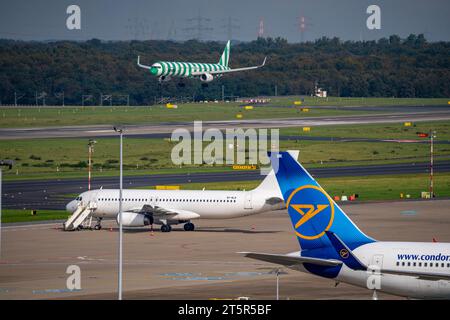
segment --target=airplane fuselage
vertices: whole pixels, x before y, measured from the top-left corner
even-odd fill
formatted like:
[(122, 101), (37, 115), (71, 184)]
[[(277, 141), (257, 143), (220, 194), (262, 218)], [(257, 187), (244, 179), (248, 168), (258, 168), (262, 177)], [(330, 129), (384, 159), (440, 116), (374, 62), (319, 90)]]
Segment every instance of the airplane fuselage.
[[(332, 279), (336, 281), (350, 284), (364, 288), (406, 297), (422, 299), (450, 299), (450, 281), (441, 279), (433, 279), (426, 277), (409, 276), (383, 272), (383, 270), (418, 273), (423, 272), (448, 275), (450, 271), (450, 243), (398, 242), (375, 242), (365, 244), (353, 250), (353, 254), (363, 263), (368, 266), (368, 271), (352, 270), (344, 264), (339, 266), (327, 267), (319, 267), (307, 264), (298, 266), (293, 269)], [(302, 255), (299, 251), (289, 255)]]
[(153, 75), (157, 76), (170, 77), (192, 77), (201, 73), (205, 73), (229, 70), (231, 68), (218, 64), (203, 63), (181, 62), (174, 62), (160, 61), (151, 65), (150, 71)]
[[(229, 191), (175, 190), (139, 190), (125, 189), (123, 192), (122, 212), (129, 211), (141, 208), (145, 205), (191, 211), (199, 215), (199, 218), (208, 219), (217, 219), (232, 218), (254, 214), (274, 209), (274, 207), (266, 203), (266, 196), (262, 194), (259, 195), (252, 191)], [(86, 192), (80, 195), (83, 202), (92, 201), (96, 202), (96, 208), (92, 217), (107, 218), (116, 218), (119, 211), (119, 189), (103, 189)], [(67, 205), (67, 211), (74, 211), (80, 200), (74, 200)]]

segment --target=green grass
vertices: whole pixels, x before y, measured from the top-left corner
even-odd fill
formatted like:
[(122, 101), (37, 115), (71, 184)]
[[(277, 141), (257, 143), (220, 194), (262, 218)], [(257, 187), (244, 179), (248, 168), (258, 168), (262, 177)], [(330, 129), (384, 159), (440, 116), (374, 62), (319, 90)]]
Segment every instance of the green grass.
[[(0, 108), (0, 128), (39, 127), (84, 125), (140, 124), (166, 122), (207, 121), (236, 119), (236, 115), (241, 111), (244, 119), (280, 118), (326, 116), (355, 114), (355, 111), (331, 110), (310, 110), (310, 112), (302, 112), (297, 108), (262, 107), (251, 110), (245, 110), (236, 103), (198, 104), (180, 104), (177, 109), (168, 109), (164, 106), (137, 107), (58, 107)], [(359, 110), (358, 114), (372, 113)]]
[[(420, 99), (398, 98), (340, 98), (336, 97), (322, 98), (304, 97), (305, 101), (301, 106), (294, 107), (294, 102), (302, 98), (294, 95), (287, 97), (271, 97), (270, 103), (263, 107), (259, 107), (252, 110), (243, 110), (239, 103), (232, 102), (226, 103), (211, 103), (203, 104), (197, 103), (179, 104), (177, 109), (168, 109), (161, 105), (146, 107), (105, 106), (101, 107), (96, 106), (36, 107), (0, 108), (0, 128), (48, 126), (118, 124), (137, 124), (163, 122), (192, 121), (197, 120), (207, 121), (236, 119), (237, 113), (242, 111), (244, 119), (281, 118), (343, 115), (370, 113), (374, 112), (360, 111), (326, 110), (312, 109), (308, 112), (302, 112), (298, 109), (304, 106), (367, 106), (438, 105), (447, 104), (448, 99)], [(292, 108), (278, 108), (278, 106), (292, 106)]]
[(403, 123), (381, 124), (375, 124), (353, 125), (349, 126), (345, 125), (321, 126), (311, 127), (311, 131), (307, 133), (303, 132), (303, 127), (291, 128), (280, 128), (280, 135), (293, 135), (308, 136), (329, 137), (352, 138), (364, 138), (387, 139), (415, 139), (428, 141), (427, 139), (419, 138), (416, 134), (416, 132), (430, 132), (430, 130), (435, 130), (437, 135), (436, 140), (450, 140), (450, 121), (431, 121), (429, 122), (420, 122), (412, 123), (412, 127), (405, 127)]
[[(332, 196), (358, 194), (359, 196), (358, 201), (381, 200), (389, 200), (400, 199), (400, 192), (405, 195), (409, 194), (411, 199), (419, 199), (422, 191), (428, 191), (429, 181), (429, 174), (407, 174), (405, 175), (399, 175), (352, 177), (324, 178), (317, 179), (323, 188)], [(240, 181), (238, 182), (191, 183), (180, 185), (181, 189), (186, 190), (200, 190), (204, 188), (207, 190), (250, 190), (258, 186), (261, 181)], [(440, 173), (435, 175), (434, 183), (435, 193), (437, 197), (450, 197), (450, 173)], [(142, 189), (152, 189), (155, 187), (148, 187)]]
[[(16, 140), (0, 141), (1, 158), (15, 160), (15, 167), (11, 170), (4, 170), (4, 180), (68, 178), (87, 177), (87, 139), (56, 138), (52, 139)], [(429, 156), (429, 144), (419, 144), (386, 142), (376, 143), (291, 140), (279, 142), (282, 150), (293, 149), (300, 149), (300, 161), (309, 167), (360, 165), (427, 161)], [(151, 139), (125, 138), (124, 143), (124, 174), (131, 175), (206, 172), (215, 172), (231, 170), (230, 166), (224, 165), (192, 165), (179, 167), (173, 164), (170, 157), (172, 148), (177, 144), (161, 139)], [(116, 176), (118, 172), (118, 155), (119, 147), (117, 138), (98, 138), (93, 157), (93, 177), (106, 176)], [(447, 160), (450, 156), (450, 146), (444, 144), (435, 146), (435, 160)]]
[(294, 101), (298, 101), (304, 98), (303, 106), (416, 106), (439, 105), (443, 105), (447, 104), (450, 98), (383, 98), (347, 97), (330, 97), (326, 98), (295, 96), (289, 96), (285, 97), (280, 96), (276, 97), (271, 97), (270, 105), (277, 106), (281, 106), (292, 105)]
[(70, 214), (63, 210), (37, 210), (37, 215), (31, 215), (31, 210), (23, 210), (7, 209), (3, 209), (2, 212), (2, 223), (21, 222), (43, 221), (48, 220), (56, 220), (67, 219)]

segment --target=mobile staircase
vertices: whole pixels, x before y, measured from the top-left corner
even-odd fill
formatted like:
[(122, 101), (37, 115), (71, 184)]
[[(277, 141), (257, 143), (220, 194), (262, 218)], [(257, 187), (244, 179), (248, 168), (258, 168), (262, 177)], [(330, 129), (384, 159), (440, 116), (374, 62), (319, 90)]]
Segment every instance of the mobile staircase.
[(92, 213), (96, 210), (97, 206), (96, 202), (91, 201), (86, 204), (80, 202), (77, 208), (71, 216), (67, 220), (63, 225), (65, 231), (79, 230), (83, 229), (83, 224), (89, 217), (89, 227), (92, 220)]

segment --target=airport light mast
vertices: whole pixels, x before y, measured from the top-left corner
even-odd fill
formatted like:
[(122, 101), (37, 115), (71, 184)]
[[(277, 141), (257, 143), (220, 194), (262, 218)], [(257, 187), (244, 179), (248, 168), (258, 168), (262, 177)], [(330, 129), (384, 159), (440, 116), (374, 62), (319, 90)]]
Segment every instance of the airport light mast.
[(119, 262), (118, 269), (118, 300), (122, 300), (122, 283), (123, 261), (123, 249), (122, 245), (123, 243), (123, 239), (122, 208), (122, 204), (123, 198), (122, 200), (123, 184), (123, 128), (119, 127), (114, 127), (115, 132), (119, 133), (120, 137), (120, 177), (119, 200), (119, 211), (118, 215), (119, 225), (119, 259), (118, 264)]
[(92, 162), (92, 155), (94, 150), (94, 146), (97, 142), (95, 140), (89, 139), (88, 146), (88, 190), (91, 190), (91, 180)]
[(289, 274), (281, 269), (283, 268), (277, 268), (270, 271), (269, 274), (275, 274), (276, 276), (276, 300), (279, 300), (279, 279), (280, 275)]
[(2, 197), (2, 171), (1, 166), (8, 166), (10, 170), (11, 168), (12, 170), (13, 162), (12, 160), (0, 160), (0, 260), (1, 258), (1, 243), (2, 245), (1, 238), (2, 235), (1, 230), (2, 226), (1, 223), (1, 219)]
[(434, 158), (434, 138), (436, 138), (436, 131), (432, 130), (430, 130), (430, 175), (430, 184), (429, 188), (430, 194), (430, 199), (433, 199), (434, 197), (434, 183), (433, 178), (434, 170), (433, 166), (434, 162), (433, 156)]

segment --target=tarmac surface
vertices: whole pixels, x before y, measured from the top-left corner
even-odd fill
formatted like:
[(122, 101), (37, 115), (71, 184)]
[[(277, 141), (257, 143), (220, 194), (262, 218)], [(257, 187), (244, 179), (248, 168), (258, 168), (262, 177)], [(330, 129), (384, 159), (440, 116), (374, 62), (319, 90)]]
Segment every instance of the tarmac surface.
[[(75, 197), (68, 197), (69, 194), (79, 194), (87, 190), (87, 179), (61, 179), (57, 180), (39, 180), (17, 181), (7, 181), (3, 183), (3, 209), (49, 209), (64, 210), (66, 204)], [(134, 188), (158, 185), (174, 185), (193, 182), (202, 183), (232, 181), (263, 180), (258, 169), (253, 171), (235, 171), (208, 173), (201, 173), (156, 175), (124, 176), (124, 188)], [(429, 163), (404, 163), (398, 164), (342, 167), (312, 168), (308, 170), (317, 178), (330, 177), (383, 175), (419, 173), (429, 173)], [(116, 175), (111, 177), (94, 177), (92, 181), (92, 188), (119, 188), (119, 179)], [(450, 172), (450, 161), (441, 161), (434, 164), (435, 172)]]
[[(245, 258), (235, 252), (250, 251), (273, 253), (285, 253), (300, 250), (285, 209), (263, 214), (228, 220), (196, 220), (197, 229), (193, 232), (182, 231), (181, 226), (175, 226), (171, 233), (162, 233), (156, 230), (152, 234), (147, 227), (124, 231), (124, 299), (199, 299), (248, 297), (252, 299), (275, 299), (275, 275), (269, 273), (276, 265)], [(118, 235), (116, 223), (106, 222), (102, 230), (65, 232), (60, 229), (60, 224), (14, 225), (3, 227), (0, 267), (0, 299), (53, 299), (58, 298), (81, 299), (115, 299), (117, 286), (117, 247)], [(450, 200), (430, 200), (375, 203), (355, 203), (341, 205), (349, 216), (364, 232), (378, 240), (411, 241), (431, 242), (433, 237), (442, 242), (450, 242)], [(280, 275), (280, 299), (370, 299), (372, 294), (368, 290), (340, 283), (336, 288), (334, 281), (286, 269), (287, 274)], [(78, 265), (81, 271), (81, 290), (70, 292), (66, 286), (67, 277), (66, 270), (69, 265)], [(401, 299), (395, 296), (379, 293), (379, 299)]]
[[(449, 108), (437, 111), (433, 109), (420, 112), (400, 113), (366, 114), (362, 115), (342, 116), (331, 116), (300, 118), (262, 119), (252, 120), (205, 121), (201, 123), (204, 131), (210, 128), (215, 128), (220, 130), (228, 128), (276, 128), (310, 126), (363, 124), (378, 123), (392, 123), (408, 121), (418, 122), (419, 121), (425, 121), (450, 120), (450, 112)], [(10, 128), (0, 129), (0, 140), (21, 139), (48, 138), (62, 138), (89, 137), (94, 138), (112, 136), (118, 135), (113, 130), (111, 125), (70, 126), (56, 127)], [(164, 123), (159, 123), (136, 125), (126, 125), (125, 127), (127, 136), (151, 134), (171, 133), (176, 129), (184, 128), (190, 131), (194, 129), (192, 122), (166, 122)]]

